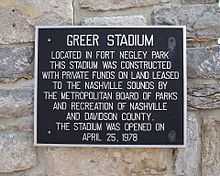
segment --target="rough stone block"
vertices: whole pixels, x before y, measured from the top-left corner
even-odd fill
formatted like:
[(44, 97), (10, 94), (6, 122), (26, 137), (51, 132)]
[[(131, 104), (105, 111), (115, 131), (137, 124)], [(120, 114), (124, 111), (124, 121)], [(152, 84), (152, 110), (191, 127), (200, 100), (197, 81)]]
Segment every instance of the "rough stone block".
[(0, 80), (11, 79), (15, 79), (23, 77), (30, 75), (32, 75), (33, 69), (33, 62), (34, 58), (33, 53), (33, 47), (31, 46), (20, 46), (22, 47), (16, 46), (9, 47), (5, 46), (7, 47), (0, 47)]
[(86, 8), (91, 11), (100, 11), (113, 10), (124, 9), (137, 7), (150, 6), (155, 5), (160, 3), (160, 0), (125, 0), (90, 0), (80, 0), (80, 4), (81, 8)]
[(4, 131), (8, 130), (9, 132), (9, 130), (16, 131), (29, 132), (33, 132), (33, 116), (28, 116), (28, 117), (12, 118), (1, 118), (0, 121), (0, 131)]
[(195, 5), (175, 6), (164, 6), (155, 8), (152, 13), (152, 20), (153, 24), (158, 25), (186, 25), (187, 27), (187, 36), (190, 37), (196, 36), (199, 37), (219, 37), (220, 35), (220, 13), (218, 5), (214, 4), (215, 5), (200, 4), (199, 5)]
[(101, 148), (97, 149), (91, 148), (85, 149), (87, 148), (64, 149), (60, 148), (58, 149), (50, 149), (48, 152), (48, 165), (49, 176), (104, 176), (118, 176), (149, 175), (147, 176), (156, 175), (167, 175), (172, 176), (170, 171), (172, 168), (172, 150), (164, 149), (165, 150), (157, 149), (103, 149)]
[(34, 25), (54, 25), (71, 24), (72, 20), (72, 0), (52, 0), (48, 1), (42, 0), (34, 1), (36, 0), (0, 0), (0, 22), (1, 26), (0, 31), (0, 44), (20, 43), (34, 41)]
[(205, 4), (214, 3), (218, 2), (215, 0), (181, 0), (184, 2), (182, 3), (195, 4), (193, 3), (203, 4), (204, 3)]
[(191, 48), (187, 49), (187, 64), (188, 78), (220, 78), (220, 47), (218, 46), (214, 47), (206, 48)]
[(176, 175), (179, 176), (201, 176), (201, 169), (200, 171), (201, 163), (201, 137), (200, 135), (201, 131), (200, 127), (201, 128), (200, 122), (196, 116), (196, 114), (192, 112), (188, 112), (187, 115), (187, 145), (185, 149), (178, 149), (177, 151), (177, 155), (175, 165)]
[(19, 43), (33, 41), (34, 32), (34, 28), (31, 25), (25, 18), (21, 12), (17, 10), (14, 10), (14, 8), (9, 9), (5, 8), (1, 8), (1, 5), (0, 8), (0, 22), (1, 26), (0, 31), (0, 44)]
[(8, 173), (9, 172), (1, 173), (0, 172), (0, 176), (48, 176), (47, 173), (47, 161), (45, 157), (46, 155), (45, 156), (45, 151), (47, 151), (47, 147), (41, 147), (39, 148), (34, 148), (34, 152), (36, 152), (37, 158), (37, 163), (30, 168), (23, 170), (16, 171)]
[(117, 25), (118, 26), (144, 26), (145, 24), (145, 20), (143, 16), (136, 15), (138, 16), (126, 16), (108, 17), (96, 17), (86, 18), (82, 20), (81, 24), (83, 25), (87, 25), (96, 26), (96, 25), (111, 26)]
[(209, 83), (208, 81), (204, 83), (204, 81), (201, 83), (196, 83), (193, 81), (189, 82), (188, 83), (188, 95), (187, 99), (188, 107), (195, 110), (200, 110), (215, 109), (220, 108), (220, 84), (217, 82), (213, 82)]
[(204, 118), (203, 125), (203, 133), (202, 137), (203, 141), (202, 158), (202, 170), (203, 176), (219, 176), (220, 174), (220, 122), (219, 113), (217, 113), (215, 118)]
[(19, 82), (15, 84), (0, 85), (0, 118), (4, 118), (21, 117), (28, 116), (32, 114), (33, 110), (33, 81), (25, 81), (23, 82)]
[(8, 172), (22, 171), (31, 168), (36, 165), (37, 160), (36, 158), (36, 154), (34, 149), (32, 146), (32, 140), (33, 140), (30, 134), (22, 133), (4, 132), (0, 132), (0, 173), (10, 173)]

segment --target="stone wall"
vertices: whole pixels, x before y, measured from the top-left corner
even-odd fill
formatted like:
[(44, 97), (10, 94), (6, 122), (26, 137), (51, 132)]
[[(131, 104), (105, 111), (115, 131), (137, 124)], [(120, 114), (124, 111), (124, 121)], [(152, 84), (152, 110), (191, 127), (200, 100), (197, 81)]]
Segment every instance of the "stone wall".
[[(217, 39), (220, 35), (220, 9), (216, 0), (80, 0), (74, 3), (70, 0), (0, 0), (0, 7), (0, 176), (126, 176), (220, 176), (220, 48), (217, 44)], [(131, 149), (61, 148), (33, 147), (33, 93), (34, 77), (33, 73), (34, 53), (34, 25), (75, 25), (73, 24), (87, 25), (187, 25), (187, 48), (188, 84), (188, 110), (187, 117), (188, 125), (187, 130), (188, 140), (186, 149)]]

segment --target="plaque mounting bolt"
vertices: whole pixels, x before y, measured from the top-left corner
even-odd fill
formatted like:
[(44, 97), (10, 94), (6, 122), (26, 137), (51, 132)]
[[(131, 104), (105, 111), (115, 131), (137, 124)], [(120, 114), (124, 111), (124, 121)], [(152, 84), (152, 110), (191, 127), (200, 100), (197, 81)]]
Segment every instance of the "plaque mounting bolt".
[(48, 38), (48, 42), (51, 42), (52, 41), (51, 38)]
[(176, 140), (176, 131), (175, 130), (171, 130), (168, 134), (168, 138), (170, 142), (175, 142)]
[(48, 134), (51, 134), (51, 130), (48, 130)]

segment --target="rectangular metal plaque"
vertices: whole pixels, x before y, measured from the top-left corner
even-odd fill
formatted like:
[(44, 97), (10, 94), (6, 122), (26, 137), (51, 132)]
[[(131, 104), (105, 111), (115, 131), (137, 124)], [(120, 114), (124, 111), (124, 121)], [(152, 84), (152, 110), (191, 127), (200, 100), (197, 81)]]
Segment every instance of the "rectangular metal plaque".
[(186, 139), (186, 86), (185, 27), (181, 26), (120, 27), (100, 27), (67, 26), (63, 27), (36, 27), (35, 55), (36, 59), (35, 66), (35, 128), (34, 143), (38, 146), (65, 146), (120, 147), (184, 147)]

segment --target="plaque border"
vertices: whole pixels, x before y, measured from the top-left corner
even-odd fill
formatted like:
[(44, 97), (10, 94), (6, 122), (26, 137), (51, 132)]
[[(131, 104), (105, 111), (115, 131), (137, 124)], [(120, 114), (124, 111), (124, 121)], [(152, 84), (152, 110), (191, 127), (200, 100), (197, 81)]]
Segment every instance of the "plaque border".
[[(186, 26), (182, 25), (168, 26), (170, 25), (158, 25), (152, 26), (154, 25), (140, 26), (83, 26), (77, 25), (75, 26), (35, 26), (35, 42), (34, 47), (35, 45), (34, 66), (34, 119), (34, 143), (33, 145), (37, 147), (83, 147), (110, 148), (186, 148), (187, 142), (187, 77), (186, 44)], [(39, 30), (42, 29), (60, 29), (67, 28), (162, 28), (160, 29), (167, 28), (171, 28), (182, 29), (183, 31), (183, 77), (184, 75), (183, 82), (183, 88), (184, 92), (183, 97), (183, 111), (184, 115), (183, 126), (184, 133), (183, 137), (184, 139), (183, 144), (177, 145), (168, 144), (170, 145), (163, 144), (157, 145), (149, 145), (151, 144), (145, 145), (116, 145), (108, 144), (110, 145), (102, 144), (52, 144), (48, 143), (46, 144), (42, 143), (38, 143), (37, 138), (37, 98), (38, 76), (38, 44)]]

